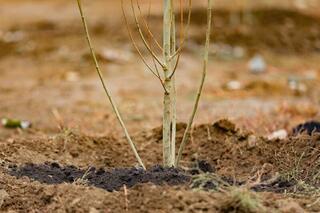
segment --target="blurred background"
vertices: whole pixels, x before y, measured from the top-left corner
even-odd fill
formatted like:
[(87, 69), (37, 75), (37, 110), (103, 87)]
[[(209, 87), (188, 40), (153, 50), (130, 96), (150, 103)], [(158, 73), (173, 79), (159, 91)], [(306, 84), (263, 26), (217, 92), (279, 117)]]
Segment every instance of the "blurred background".
[[(221, 118), (230, 118), (239, 125), (262, 135), (281, 129), (289, 129), (298, 123), (311, 119), (317, 119), (319, 114), (320, 30), (320, 0), (214, 0), (213, 30), (208, 75), (196, 123), (210, 123)], [(69, 128), (91, 134), (100, 135), (121, 133), (103, 91), (90, 58), (77, 8), (76, 1), (54, 0), (0, 0), (0, 117), (26, 120), (33, 123), (33, 132), (49, 134), (57, 132), (59, 121)], [(162, 88), (158, 81), (145, 68), (131, 44), (122, 15), (119, 0), (83, 0), (96, 51), (109, 87), (112, 91), (131, 132), (136, 132), (160, 126), (162, 119)], [(201, 56), (206, 26), (206, 0), (194, 2), (190, 32), (177, 73), (178, 99), (178, 121), (185, 122), (188, 118), (200, 78), (202, 66)], [(161, 42), (161, 12), (162, 6), (160, 1), (141, 0), (142, 8), (157, 39)], [(126, 9), (130, 20), (130, 28), (134, 29), (132, 15), (127, 1)], [(1, 127), (0, 132), (2, 138), (13, 133)], [(142, 48), (137, 36), (138, 45)]]

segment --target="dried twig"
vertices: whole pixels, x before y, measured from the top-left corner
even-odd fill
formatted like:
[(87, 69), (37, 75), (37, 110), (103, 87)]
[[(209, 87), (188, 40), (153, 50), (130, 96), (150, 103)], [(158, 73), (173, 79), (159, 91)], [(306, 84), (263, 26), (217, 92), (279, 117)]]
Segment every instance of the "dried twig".
[(128, 213), (129, 209), (129, 204), (128, 195), (128, 191), (126, 185), (123, 185), (124, 190), (125, 202), (125, 209)]
[(52, 111), (52, 113), (57, 123), (59, 130), (63, 130), (65, 128), (65, 124), (63, 119), (57, 108), (53, 108)]

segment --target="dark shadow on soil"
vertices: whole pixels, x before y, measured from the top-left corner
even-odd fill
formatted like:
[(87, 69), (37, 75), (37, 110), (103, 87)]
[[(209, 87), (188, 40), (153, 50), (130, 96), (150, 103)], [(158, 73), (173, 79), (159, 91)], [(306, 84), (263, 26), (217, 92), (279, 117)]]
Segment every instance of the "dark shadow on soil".
[(56, 163), (46, 163), (41, 165), (31, 164), (27, 164), (21, 167), (11, 166), (10, 174), (19, 178), (26, 176), (41, 183), (52, 184), (71, 183), (78, 182), (104, 189), (111, 192), (116, 190), (120, 190), (125, 184), (129, 188), (141, 183), (152, 183), (156, 185), (161, 185), (165, 184), (172, 185), (179, 185), (188, 183), (191, 179), (190, 176), (186, 175), (183, 170), (180, 170), (172, 168), (164, 168), (160, 166), (155, 166), (146, 171), (140, 168), (122, 168), (110, 170), (98, 169), (92, 167), (86, 170), (82, 170), (74, 166), (67, 166), (63, 167)]

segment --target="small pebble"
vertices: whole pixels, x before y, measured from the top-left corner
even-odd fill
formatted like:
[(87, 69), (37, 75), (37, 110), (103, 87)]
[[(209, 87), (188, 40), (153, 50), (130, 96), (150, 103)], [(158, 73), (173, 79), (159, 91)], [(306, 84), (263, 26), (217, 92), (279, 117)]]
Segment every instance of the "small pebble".
[(288, 132), (286, 130), (282, 129), (277, 131), (276, 131), (271, 134), (267, 137), (269, 141), (270, 140), (275, 140), (277, 139), (282, 140), (286, 138), (287, 138), (288, 134)]
[(240, 90), (242, 87), (241, 83), (238, 81), (231, 81), (229, 82), (225, 85), (225, 88), (228, 90)]
[(266, 71), (267, 67), (267, 65), (264, 59), (261, 55), (258, 54), (254, 56), (249, 62), (248, 66), (251, 73), (256, 74), (264, 73)]
[(254, 135), (250, 135), (248, 138), (248, 148), (254, 148), (256, 146), (257, 142), (257, 137)]

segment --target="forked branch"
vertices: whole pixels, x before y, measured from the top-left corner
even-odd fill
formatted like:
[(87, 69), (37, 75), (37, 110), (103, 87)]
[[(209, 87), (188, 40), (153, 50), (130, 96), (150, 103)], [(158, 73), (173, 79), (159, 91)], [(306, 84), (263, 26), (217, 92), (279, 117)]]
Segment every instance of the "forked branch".
[[(144, 56), (143, 55), (134, 39), (132, 33), (130, 29), (129, 23), (126, 15), (124, 7), (123, 0), (121, 0), (121, 7), (125, 23), (130, 39), (139, 56), (144, 64), (152, 74), (158, 78), (164, 90), (166, 90), (164, 86), (164, 84), (157, 67), (155, 63), (155, 72), (148, 63)], [(155, 60), (152, 56), (153, 62), (154, 64), (155, 62)]]
[(93, 60), (95, 65), (96, 70), (100, 79), (101, 83), (114, 112), (123, 130), (127, 140), (136, 158), (140, 165), (141, 166), (145, 169), (146, 169), (138, 153), (135, 145), (130, 136), (121, 116), (117, 107), (103, 79), (103, 76), (98, 62), (96, 56), (91, 40), (86, 20), (82, 6), (81, 0), (77, 0), (79, 10), (86, 37), (90, 51)]
[(133, 0), (130, 0), (131, 4), (132, 13), (133, 13), (136, 26), (141, 39), (144, 45), (153, 58), (157, 61), (162, 68), (166, 68), (165, 67), (164, 63), (160, 60), (154, 51), (152, 50), (145, 37), (140, 26), (140, 24), (135, 10)]
[[(143, 15), (140, 5), (139, 0), (135, 0), (137, 1), (137, 5), (139, 12), (141, 18), (143, 23), (145, 26), (145, 27), (148, 32), (148, 33), (151, 38), (151, 40), (153, 40), (158, 48), (159, 48), (160, 51), (163, 51), (163, 49), (160, 44), (157, 40), (154, 35), (150, 29), (149, 25)], [(149, 15), (150, 13), (150, 7), (149, 9)]]

